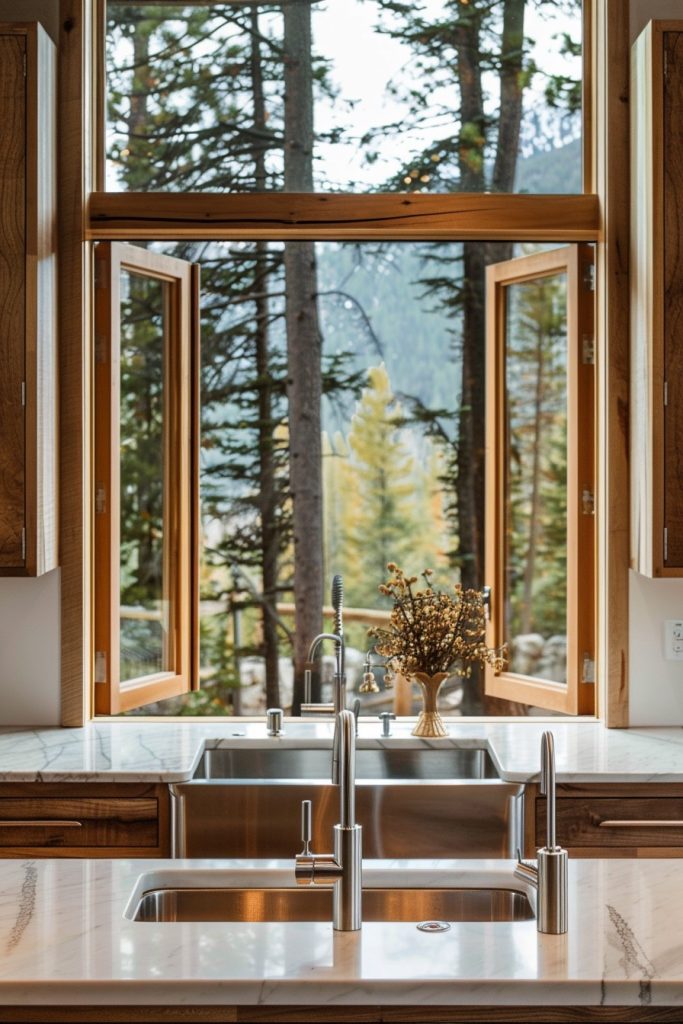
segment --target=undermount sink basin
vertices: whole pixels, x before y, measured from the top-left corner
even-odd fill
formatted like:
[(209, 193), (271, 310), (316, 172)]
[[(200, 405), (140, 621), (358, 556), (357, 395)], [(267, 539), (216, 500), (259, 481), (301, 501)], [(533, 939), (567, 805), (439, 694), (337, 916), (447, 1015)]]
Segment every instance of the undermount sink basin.
[[(483, 749), (443, 748), (373, 748), (356, 749), (356, 779), (361, 780), (421, 781), (498, 779), (498, 775), (488, 752)], [(282, 747), (266, 749), (210, 749), (206, 751), (194, 775), (195, 780), (219, 781), (236, 780), (329, 780), (331, 759), (330, 748), (313, 748), (303, 749)]]
[[(143, 893), (132, 912), (133, 920), (143, 922), (324, 922), (332, 920), (332, 890), (325, 888), (306, 887), (302, 888), (156, 888)], [(429, 920), (476, 922), (514, 922), (534, 919), (534, 911), (525, 892), (502, 888), (365, 888), (362, 897), (362, 915), (365, 922), (418, 922)]]

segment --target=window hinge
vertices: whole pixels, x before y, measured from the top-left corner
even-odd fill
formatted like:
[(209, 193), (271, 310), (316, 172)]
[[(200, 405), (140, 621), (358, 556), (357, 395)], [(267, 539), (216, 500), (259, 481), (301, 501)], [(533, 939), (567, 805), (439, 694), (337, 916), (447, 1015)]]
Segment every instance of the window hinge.
[(101, 364), (106, 363), (107, 359), (107, 340), (105, 335), (98, 331), (95, 335), (95, 355), (96, 363)]
[(21, 403), (22, 407), (26, 407), (26, 385), (25, 381), (22, 381), (21, 388)]
[(584, 265), (583, 278), (583, 282), (585, 290), (590, 291), (595, 291), (595, 267), (594, 263), (587, 263)]
[(96, 488), (95, 505), (96, 514), (102, 514), (106, 513), (106, 489), (103, 483), (99, 483)]
[(26, 529), (27, 528), (23, 527), (21, 533), (21, 543), (22, 561), (25, 561), (26, 557)]
[(593, 335), (584, 335), (582, 341), (582, 361), (584, 365), (595, 365), (595, 343)]
[(584, 488), (582, 492), (582, 513), (585, 515), (593, 515), (595, 511), (595, 502), (594, 493), (588, 488)]
[(595, 684), (595, 660), (587, 653), (583, 656), (582, 675), (582, 683), (587, 684)]
[(668, 528), (664, 526), (664, 535), (663, 539), (664, 543), (664, 561), (668, 561)]
[(104, 263), (102, 259), (96, 259), (94, 269), (95, 287), (99, 289), (104, 288), (106, 284), (105, 269)]
[(664, 407), (668, 406), (668, 382), (664, 380), (663, 392), (664, 402)]
[(107, 655), (106, 651), (95, 651), (94, 680), (96, 684), (102, 684), (107, 682)]

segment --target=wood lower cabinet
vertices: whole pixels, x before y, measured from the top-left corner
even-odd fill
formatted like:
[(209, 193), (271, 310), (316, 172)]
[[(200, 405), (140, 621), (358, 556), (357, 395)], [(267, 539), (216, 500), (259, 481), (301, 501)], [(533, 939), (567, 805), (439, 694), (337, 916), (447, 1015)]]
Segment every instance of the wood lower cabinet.
[(161, 785), (139, 784), (50, 784), (28, 783), (0, 785), (0, 857), (168, 857), (170, 852), (169, 801), (168, 787)]
[[(663, 785), (596, 786), (596, 785), (561, 785), (557, 787), (557, 841), (576, 857), (683, 857), (683, 786)], [(528, 787), (526, 798), (526, 822), (525, 855), (533, 858), (536, 850), (546, 842), (546, 799), (539, 794), (537, 786)]]

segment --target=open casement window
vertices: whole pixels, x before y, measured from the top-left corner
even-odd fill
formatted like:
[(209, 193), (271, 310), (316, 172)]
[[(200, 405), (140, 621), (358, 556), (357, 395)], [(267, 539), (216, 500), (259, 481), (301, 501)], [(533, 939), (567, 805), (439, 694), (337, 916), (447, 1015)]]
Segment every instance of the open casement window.
[(490, 646), (507, 648), (505, 668), (499, 674), (487, 668), (486, 692), (490, 695), (568, 714), (594, 713), (595, 682), (595, 598), (594, 267), (592, 246), (572, 245), (492, 265), (487, 269), (487, 529), (486, 578), (490, 588), (488, 639)]
[(95, 712), (114, 714), (188, 691), (196, 685), (196, 535), (197, 475), (195, 407), (198, 354), (198, 268), (189, 263), (125, 244), (101, 243), (95, 249), (95, 475), (94, 556)]

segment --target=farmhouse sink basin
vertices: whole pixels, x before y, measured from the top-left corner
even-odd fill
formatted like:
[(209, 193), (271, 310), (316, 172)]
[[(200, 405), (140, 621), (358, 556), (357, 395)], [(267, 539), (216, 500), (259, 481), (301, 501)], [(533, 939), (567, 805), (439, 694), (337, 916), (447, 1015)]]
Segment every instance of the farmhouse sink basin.
[[(482, 748), (387, 746), (358, 746), (356, 753), (356, 817), (363, 830), (363, 851), (366, 858), (513, 858), (522, 844), (523, 785), (501, 781), (488, 751)], [(262, 747), (207, 748), (191, 781), (172, 784), (173, 857), (226, 858), (291, 858), (300, 848), (301, 801), (307, 799), (313, 801), (313, 849), (328, 849), (330, 831), (339, 819), (339, 791), (330, 781), (331, 757), (330, 747), (297, 747), (275, 743)]]
[[(466, 779), (497, 779), (498, 775), (488, 752), (484, 749), (446, 748), (442, 749), (388, 748), (356, 748), (356, 780), (428, 781)], [(317, 780), (330, 781), (331, 751), (325, 748), (299, 748), (283, 747), (264, 749), (210, 749), (206, 751), (193, 778), (211, 781), (248, 780), (278, 782), (282, 780)]]

